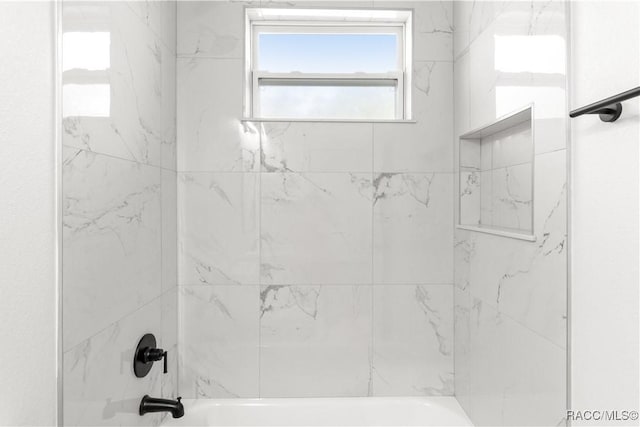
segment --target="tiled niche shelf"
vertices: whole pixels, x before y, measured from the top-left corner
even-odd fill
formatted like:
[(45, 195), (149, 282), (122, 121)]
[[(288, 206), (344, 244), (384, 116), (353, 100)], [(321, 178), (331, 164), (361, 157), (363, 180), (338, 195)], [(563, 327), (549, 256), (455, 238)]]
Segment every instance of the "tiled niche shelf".
[(459, 137), (459, 215), (458, 228), (531, 241), (535, 241), (533, 230), (534, 178), (533, 104), (503, 117), (490, 124), (464, 134)]

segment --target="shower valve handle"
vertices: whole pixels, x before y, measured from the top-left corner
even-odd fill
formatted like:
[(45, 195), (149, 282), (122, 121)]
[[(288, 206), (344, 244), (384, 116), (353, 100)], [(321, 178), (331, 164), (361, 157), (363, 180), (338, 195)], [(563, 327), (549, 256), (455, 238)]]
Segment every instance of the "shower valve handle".
[(163, 373), (167, 373), (168, 369), (167, 368), (167, 352), (162, 349), (152, 348), (146, 348), (143, 354), (143, 363), (152, 363), (159, 360), (163, 359)]
[(165, 374), (168, 372), (167, 351), (160, 348), (156, 348), (156, 341), (152, 334), (146, 334), (140, 341), (136, 349), (134, 360), (134, 372), (136, 376), (140, 378), (146, 376), (150, 370), (154, 362), (163, 360), (163, 371)]
[(142, 360), (144, 363), (148, 363), (158, 361), (165, 358), (167, 352), (162, 349), (154, 348), (150, 348), (148, 347), (143, 350)]

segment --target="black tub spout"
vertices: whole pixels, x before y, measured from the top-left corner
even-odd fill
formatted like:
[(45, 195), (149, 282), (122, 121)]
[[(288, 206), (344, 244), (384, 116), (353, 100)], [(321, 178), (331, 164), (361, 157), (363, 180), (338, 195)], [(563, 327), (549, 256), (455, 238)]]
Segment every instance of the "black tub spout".
[(181, 402), (181, 396), (174, 400), (157, 398), (153, 398), (145, 394), (141, 401), (139, 409), (139, 415), (143, 415), (147, 413), (160, 412), (170, 412), (173, 418), (181, 418), (184, 414), (184, 408)]

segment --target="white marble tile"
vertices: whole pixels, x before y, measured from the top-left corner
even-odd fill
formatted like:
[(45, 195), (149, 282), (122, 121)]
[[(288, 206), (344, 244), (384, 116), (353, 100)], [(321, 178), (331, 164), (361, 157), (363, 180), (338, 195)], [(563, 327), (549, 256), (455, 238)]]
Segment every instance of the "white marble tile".
[(551, 34), (556, 35), (566, 36), (567, 27), (566, 18), (566, 2), (562, 0), (536, 0), (528, 2), (515, 2), (507, 0), (486, 3), (494, 3), (491, 7), (495, 22), (500, 28), (508, 29), (513, 33), (538, 36)]
[(261, 271), (260, 278), (262, 284), (340, 284), (369, 283), (371, 279), (371, 221), (372, 191), (371, 174), (327, 173), (275, 173), (261, 175)]
[(469, 22), (469, 42), (471, 43), (489, 27), (492, 22), (500, 15), (504, 13), (509, 7), (509, 0), (498, 0), (500, 1), (473, 2), (468, 16)]
[(453, 22), (454, 31), (453, 38), (453, 56), (456, 61), (460, 58), (459, 57), (465, 54), (465, 50), (469, 47), (470, 39), (470, 26), (471, 12), (476, 2), (459, 0), (452, 2)]
[[(175, 145), (175, 123), (173, 119), (175, 83), (175, 56), (126, 4), (119, 2), (85, 3), (65, 2), (63, 9), (63, 59), (71, 69), (63, 71), (63, 144), (143, 163), (166, 166), (171, 164), (171, 151)], [(109, 57), (100, 58), (101, 66), (91, 63), (101, 52), (98, 45), (75, 44), (71, 41), (78, 33), (95, 33), (104, 33), (108, 39), (109, 49), (103, 54)], [(108, 86), (108, 96), (93, 95), (86, 97), (78, 95), (98, 85)], [(91, 110), (98, 105), (103, 111), (97, 113)], [(87, 49), (92, 49), (93, 59), (82, 59), (91, 56)], [(79, 92), (72, 92), (75, 84)], [(86, 38), (91, 41), (98, 39)]]
[(461, 290), (468, 290), (471, 278), (471, 261), (475, 256), (475, 244), (477, 233), (462, 229), (455, 228), (454, 233), (454, 285)]
[(453, 2), (443, 1), (384, 1), (374, 0), (373, 3), (375, 8), (408, 9), (413, 9), (413, 60), (453, 61)]
[(374, 283), (402, 283), (411, 284), (438, 283), (452, 283), (453, 262), (452, 257), (453, 225), (453, 174), (377, 174), (374, 179), (374, 191), (373, 232), (374, 244), (373, 257)]
[(370, 172), (372, 167), (372, 139), (373, 125), (369, 123), (314, 123), (280, 122), (278, 123), (262, 123), (261, 128), (261, 165), (264, 172)]
[(238, 397), (245, 398), (258, 397), (259, 314), (259, 286), (188, 286), (180, 288), (180, 369), (179, 374), (181, 395), (186, 398), (229, 398)]
[(261, 0), (260, 5), (262, 7), (292, 7), (335, 8), (370, 8), (374, 6), (374, 0)]
[(176, 48), (177, 30), (176, 26), (177, 12), (177, 5), (181, 2), (168, 0), (136, 0), (132, 1), (127, 1), (127, 4), (142, 21), (159, 37), (172, 52), (176, 53)]
[(466, 410), (470, 407), (472, 400), (472, 396), (470, 392), (471, 379), (470, 324), (471, 300), (469, 291), (456, 286), (454, 288), (454, 342), (453, 346), (454, 366), (454, 385), (455, 395), (462, 408)]
[(481, 192), (481, 181), (480, 177), (481, 159), (480, 151), (481, 145), (478, 140), (460, 139), (455, 144), (455, 148), (456, 154), (455, 159), (454, 190), (454, 224), (476, 225), (480, 224)]
[(107, 327), (95, 335), (81, 342), (63, 353), (64, 384), (64, 425), (75, 426), (121, 425), (140, 426), (159, 425), (162, 414), (150, 414), (140, 417), (138, 411), (140, 400), (145, 394), (161, 396), (162, 363), (155, 364), (145, 378), (136, 378), (133, 372), (133, 360), (136, 345), (143, 335), (150, 332), (160, 333), (161, 325), (161, 298), (157, 299)]
[(160, 169), (81, 150), (65, 147), (63, 163), (63, 227), (64, 325), (64, 350), (69, 349), (161, 294), (161, 182)]
[(490, 138), (486, 138), (479, 141), (480, 147), (480, 167), (481, 171), (488, 171), (493, 169), (493, 142)]
[(498, 117), (496, 103), (496, 86), (500, 84), (495, 66), (495, 41), (492, 32), (486, 31), (478, 37), (470, 47), (469, 52), (469, 74), (472, 78), (470, 88), (469, 102), (470, 106), (469, 123), (471, 129), (475, 129), (491, 123)]
[(504, 266), (513, 260), (516, 251), (530, 244), (525, 241), (477, 232), (461, 233), (459, 229), (456, 233), (456, 247), (462, 251), (455, 257), (460, 264), (456, 264), (456, 270), (466, 277), (466, 288), (471, 289), (474, 296), (493, 303), (498, 300), (497, 285), (504, 273)]
[(456, 246), (461, 252), (455, 257), (460, 264), (456, 264), (456, 271), (460, 270), (457, 280), (469, 290), (474, 298), (478, 298), (495, 307), (505, 308), (500, 304), (502, 289), (502, 283), (506, 282), (510, 286), (517, 286), (523, 279), (524, 273), (519, 273), (518, 268), (528, 254), (525, 252), (534, 250), (535, 243), (499, 236), (475, 232), (471, 232), (463, 236), (459, 234)]
[(466, 259), (456, 256), (456, 260), (468, 262), (467, 267), (456, 263), (456, 268), (468, 271), (468, 284), (472, 294), (535, 331), (562, 348), (566, 345), (566, 215), (565, 156), (564, 150), (536, 156), (536, 173), (535, 222), (534, 231), (536, 243), (478, 233), (469, 234), (466, 243), (459, 240), (457, 244), (474, 248)]
[(453, 172), (453, 64), (449, 62), (435, 62), (415, 61), (413, 71), (412, 114), (417, 123), (374, 123), (374, 170), (378, 172)]
[[(461, 170), (471, 171), (480, 169), (480, 145), (477, 141), (461, 140), (459, 136), (469, 131), (469, 115), (470, 111), (469, 98), (470, 91), (469, 56), (467, 53), (454, 61), (453, 89), (454, 113), (453, 152), (454, 188), (456, 192), (454, 196), (454, 224), (467, 223), (474, 223), (479, 220), (479, 201), (476, 214), (469, 215), (476, 210), (467, 208), (462, 209), (458, 193), (468, 187), (467, 179), (474, 177), (467, 175), (462, 177)], [(469, 194), (467, 199), (473, 199), (476, 197)], [(461, 213), (465, 213), (465, 218), (461, 221)], [(469, 190), (473, 190), (475, 186), (471, 185)], [(454, 1), (453, 10), (457, 7)]]
[(473, 397), (471, 405), (464, 408), (476, 425), (528, 425), (532, 426), (551, 425), (564, 425), (566, 393), (566, 354), (564, 350), (506, 316), (499, 314), (490, 306), (475, 298), (471, 310), (471, 335), (470, 350), (471, 372), (470, 391)]
[(499, 310), (522, 322), (532, 329), (561, 347), (566, 347), (566, 323), (567, 309), (566, 304), (567, 264), (566, 185), (566, 154), (563, 150), (536, 156), (535, 227), (536, 243), (518, 251), (498, 283)]
[(259, 131), (253, 124), (240, 122), (242, 115), (244, 74), (243, 61), (239, 59), (178, 58), (178, 78), (177, 114), (179, 146), (178, 151), (178, 171), (259, 171)]
[(374, 293), (373, 318), (374, 349), (373, 358), (373, 394), (377, 396), (438, 395), (453, 395), (453, 285), (408, 285), (376, 286), (372, 289)]
[(493, 219), (493, 171), (490, 170), (480, 172), (480, 224), (488, 226), (494, 226)]
[(259, 175), (252, 173), (201, 173), (179, 173), (179, 285), (211, 284), (259, 284)]
[(260, 6), (260, 1), (240, 1), (234, 0), (224, 1), (178, 1), (178, 15), (177, 24), (179, 36), (177, 46), (179, 56), (191, 56), (225, 58), (242, 58), (244, 46), (244, 6)]
[(170, 58), (162, 63), (162, 101), (161, 120), (165, 137), (161, 140), (161, 167), (171, 170), (177, 170), (177, 89), (177, 60), (174, 53)]
[(495, 134), (487, 138), (486, 142), (491, 144), (492, 169), (518, 165), (531, 162), (533, 155), (533, 137), (531, 127), (531, 123), (527, 121)]
[[(468, 32), (468, 43), (472, 43), (485, 32), (491, 30), (492, 25), (500, 28), (502, 32), (514, 35), (519, 34), (529, 36), (549, 34), (564, 34), (565, 28), (564, 16), (565, 12), (564, 7), (566, 3), (562, 0), (538, 1), (537, 0), (524, 2), (504, 0), (482, 2), (471, 1), (455, 1), (456, 6), (460, 3), (457, 13), (456, 23), (460, 22), (461, 33)], [(461, 37), (459, 48), (464, 49), (464, 37)], [(457, 49), (456, 56), (461, 51)]]
[[(175, 5), (173, 1), (146, 1), (148, 11), (140, 17), (159, 36), (154, 40), (164, 42), (161, 51), (161, 61), (160, 70), (153, 70), (159, 73), (158, 81), (154, 89), (161, 97), (159, 105), (160, 109), (157, 120), (154, 112), (154, 119), (153, 130), (157, 127), (158, 131), (153, 131), (160, 135), (160, 167), (176, 171), (177, 165), (176, 94), (176, 77), (177, 73), (176, 66), (175, 44), (176, 40), (175, 27)], [(149, 111), (153, 108), (157, 108), (157, 104), (151, 103), (140, 108)], [(145, 3), (142, 2), (132, 2), (136, 5)], [(141, 122), (141, 126), (146, 126), (145, 122)]]
[[(559, 117), (548, 117), (550, 118), (540, 117), (535, 120), (535, 154), (549, 153), (558, 150), (565, 150), (568, 146), (566, 129), (569, 127), (568, 118), (566, 114)], [(559, 92), (555, 94), (557, 102), (564, 102), (563, 96), (566, 96), (566, 92), (561, 95)]]
[(167, 357), (168, 373), (161, 376), (161, 393), (162, 397), (175, 399), (178, 395), (178, 314), (178, 288), (175, 287), (163, 293), (161, 297), (161, 326), (156, 335), (159, 347), (167, 351)]
[(481, 143), (477, 140), (461, 139), (458, 141), (459, 151), (459, 170), (476, 171), (481, 171)]
[(460, 188), (459, 193), (460, 197), (459, 201), (460, 205), (460, 224), (469, 225), (479, 225), (481, 222), (481, 189), (485, 189), (481, 185), (481, 173), (474, 171), (461, 171), (459, 175), (460, 177)]
[(491, 199), (492, 200), (491, 209), (492, 225), (496, 227), (520, 230), (529, 233), (532, 231), (532, 209), (533, 205), (532, 170), (532, 163), (524, 163), (519, 165), (491, 170), (491, 188), (492, 192)]
[[(498, 1), (471, 1), (457, 0), (453, 2), (454, 28), (455, 28), (454, 37), (454, 58), (458, 59), (460, 56), (465, 54), (473, 41), (486, 30), (495, 18), (509, 8), (509, 2), (504, 0)], [(530, 5), (530, 3), (522, 2), (523, 4)]]
[(263, 286), (261, 292), (261, 305), (260, 338), (261, 344), (260, 367), (260, 397), (288, 397), (365, 396), (370, 392), (371, 380), (370, 352), (371, 348), (371, 287), (367, 286)]
[(470, 46), (472, 84), (471, 89), (471, 128), (478, 127), (504, 115), (533, 103), (536, 116), (545, 135), (535, 149), (539, 153), (564, 148), (566, 135), (557, 131), (566, 119), (566, 42), (563, 2), (509, 2), (504, 6), (497, 6), (500, 11), (497, 19), (485, 28)]
[(177, 176), (176, 172), (165, 170), (161, 170), (161, 205), (162, 237), (161, 241), (162, 261), (162, 288), (163, 292), (176, 286), (177, 284), (177, 180)]

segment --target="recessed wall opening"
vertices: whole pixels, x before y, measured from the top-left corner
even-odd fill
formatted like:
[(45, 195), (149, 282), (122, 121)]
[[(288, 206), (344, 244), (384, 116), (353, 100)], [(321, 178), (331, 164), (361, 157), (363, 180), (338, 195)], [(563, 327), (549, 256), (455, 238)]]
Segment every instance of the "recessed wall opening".
[(478, 129), (461, 135), (459, 139), (459, 227), (479, 231), (530, 240), (535, 240), (533, 227), (534, 221), (534, 167), (533, 106), (529, 106)]

